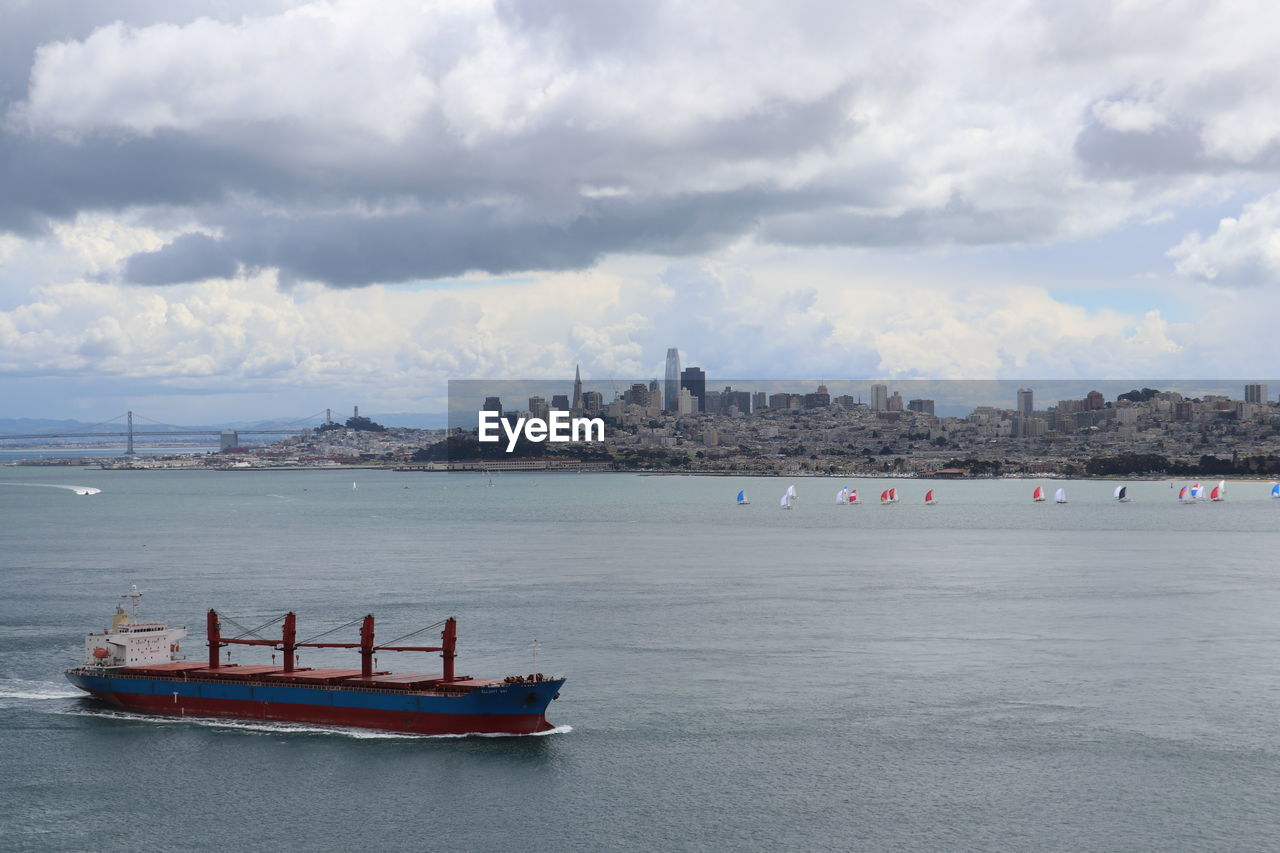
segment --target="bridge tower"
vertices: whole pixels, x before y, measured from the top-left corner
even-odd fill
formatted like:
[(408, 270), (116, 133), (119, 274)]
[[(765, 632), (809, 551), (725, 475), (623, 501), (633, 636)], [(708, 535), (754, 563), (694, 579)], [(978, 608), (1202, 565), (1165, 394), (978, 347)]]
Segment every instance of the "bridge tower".
[(133, 413), (131, 410), (127, 412), (127, 444), (126, 455), (131, 456), (135, 455), (134, 442)]

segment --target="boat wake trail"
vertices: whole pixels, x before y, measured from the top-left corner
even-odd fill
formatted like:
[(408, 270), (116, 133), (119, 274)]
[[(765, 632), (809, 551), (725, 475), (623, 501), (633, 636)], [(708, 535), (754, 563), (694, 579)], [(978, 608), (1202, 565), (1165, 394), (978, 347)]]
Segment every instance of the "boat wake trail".
[[(192, 716), (179, 716), (171, 717), (132, 713), (115, 709), (72, 708), (59, 712), (69, 716), (80, 716), (166, 726), (194, 726), (237, 731), (251, 734), (336, 736), (360, 740), (432, 740), (483, 737), (532, 737), (572, 732), (572, 726), (561, 726), (547, 731), (524, 735), (492, 734), (469, 734), (429, 735), (356, 728), (264, 721), (254, 721)], [(70, 695), (79, 696), (85, 695), (78, 692)]]
[(41, 701), (48, 700), (75, 698), (83, 696), (83, 692), (69, 686), (54, 682), (34, 681), (19, 679), (0, 679), (0, 699), (11, 699)]
[(101, 493), (101, 489), (95, 487), (78, 485), (54, 484), (32, 483), (0, 482), (0, 485), (7, 486), (24, 486), (65, 489), (73, 492), (78, 495), (92, 495)]

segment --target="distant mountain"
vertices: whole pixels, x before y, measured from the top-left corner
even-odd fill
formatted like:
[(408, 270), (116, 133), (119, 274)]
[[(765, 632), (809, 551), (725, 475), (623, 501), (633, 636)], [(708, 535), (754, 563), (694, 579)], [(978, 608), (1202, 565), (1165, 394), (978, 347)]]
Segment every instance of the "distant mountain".
[(448, 414), (440, 411), (439, 413), (397, 413), (373, 414), (367, 415), (374, 421), (387, 427), (401, 427), (421, 429), (442, 429), (447, 426)]
[[(0, 434), (72, 433), (86, 431), (97, 423), (66, 419), (24, 418), (0, 418)], [(391, 413), (366, 415), (374, 421), (385, 426), (425, 429), (440, 429), (446, 426), (448, 416), (444, 413)], [(318, 426), (320, 422), (300, 423), (296, 418), (280, 417), (257, 421), (241, 421), (216, 424), (188, 424), (177, 427), (215, 430), (230, 429), (267, 429), (283, 427)], [(135, 420), (135, 430), (141, 432), (164, 432), (175, 427), (167, 427), (144, 421)], [(122, 421), (114, 421), (109, 425), (102, 427), (96, 432), (123, 432), (126, 424)], [(346, 418), (335, 416), (338, 422), (345, 422)]]
[(60, 420), (27, 418), (7, 419), (0, 418), (0, 433), (21, 434), (45, 432), (71, 432), (83, 429), (89, 425), (73, 420)]

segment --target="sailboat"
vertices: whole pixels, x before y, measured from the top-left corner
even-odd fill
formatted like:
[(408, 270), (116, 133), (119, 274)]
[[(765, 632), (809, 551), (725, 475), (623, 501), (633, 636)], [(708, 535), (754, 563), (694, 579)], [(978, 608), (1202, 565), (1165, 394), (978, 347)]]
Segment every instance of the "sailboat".
[(889, 503), (895, 503), (899, 500), (896, 492), (896, 488), (889, 488), (888, 493)]
[(886, 505), (890, 503), (889, 498), (889, 491), (887, 489), (882, 491), (880, 498), (880, 502), (882, 505)]
[(1218, 485), (1214, 486), (1210, 492), (1209, 500), (1213, 502), (1219, 502), (1225, 500), (1225, 481), (1221, 481)]
[(925, 498), (925, 505), (933, 505), (937, 503), (934, 497), (934, 491), (931, 489), (927, 491)]
[(352, 490), (358, 490), (358, 486), (356, 482), (353, 482), (352, 486)]
[(1178, 501), (1182, 504), (1189, 505), (1194, 503), (1195, 499), (1189, 487), (1185, 486), (1180, 488), (1178, 495)]
[(1033, 491), (1032, 498), (1033, 502), (1043, 502), (1045, 499), (1043, 487), (1038, 486)]
[(1201, 500), (1204, 496), (1204, 491), (1202, 486), (1198, 483), (1193, 483), (1190, 488), (1190, 500)]
[(750, 502), (746, 495), (745, 490), (740, 490), (737, 496), (737, 505), (749, 505)]
[(1114, 499), (1119, 502), (1127, 502), (1130, 500), (1127, 496), (1127, 486), (1117, 486), (1113, 495)]
[(792, 508), (792, 503), (796, 497), (795, 488), (792, 484), (783, 495), (780, 502), (780, 507), (788, 510)]
[(848, 503), (849, 497), (849, 491), (848, 487), (843, 487), (836, 493), (836, 503), (842, 505)]
[(848, 503), (852, 505), (859, 505), (861, 502), (857, 495), (857, 491), (858, 490), (854, 489), (850, 491), (848, 499)]
[(1280, 499), (1280, 483), (1276, 483), (1272, 485), (1271, 494), (1272, 499)]
[(1064, 488), (1058, 488), (1055, 493), (1054, 497), (1055, 503), (1062, 504), (1068, 503), (1067, 502)]

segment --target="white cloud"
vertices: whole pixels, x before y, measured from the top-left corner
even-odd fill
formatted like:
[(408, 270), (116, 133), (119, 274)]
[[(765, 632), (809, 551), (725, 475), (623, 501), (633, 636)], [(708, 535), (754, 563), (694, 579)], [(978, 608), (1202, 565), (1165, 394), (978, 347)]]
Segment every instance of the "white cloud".
[(675, 344), (714, 378), (915, 378), (1084, 377), (1114, 375), (1117, 363), (1139, 376), (1175, 372), (1180, 349), (1158, 311), (1135, 317), (1110, 311), (1093, 312), (1062, 302), (1036, 287), (902, 287), (885, 280), (813, 278), (805, 286), (740, 266), (681, 264), (654, 275), (631, 276), (601, 271), (540, 277), (529, 283), (497, 282), (469, 289), (337, 291), (309, 284), (284, 292), (255, 281), (216, 281), (159, 290), (82, 282), (38, 288), (32, 301), (0, 314), (0, 373), (43, 376), (49, 381), (92, 375), (103, 381), (143, 380), (158, 389), (262, 395), (259, 405), (283, 406), (286, 399), (358, 394), (369, 410), (417, 410), (451, 378), (524, 378), (569, 375), (579, 362), (588, 378), (624, 380), (657, 376), (666, 347)]
[(1106, 100), (1095, 103), (1092, 108), (1093, 115), (1105, 128), (1124, 133), (1148, 133), (1168, 123), (1168, 116), (1164, 109), (1152, 102), (1129, 99), (1121, 100)]
[(1176, 271), (1191, 278), (1223, 285), (1245, 285), (1272, 284), (1280, 282), (1280, 190), (1244, 206), (1239, 216), (1220, 219), (1216, 231), (1206, 237), (1196, 232), (1189, 234), (1166, 254), (1176, 260)]

